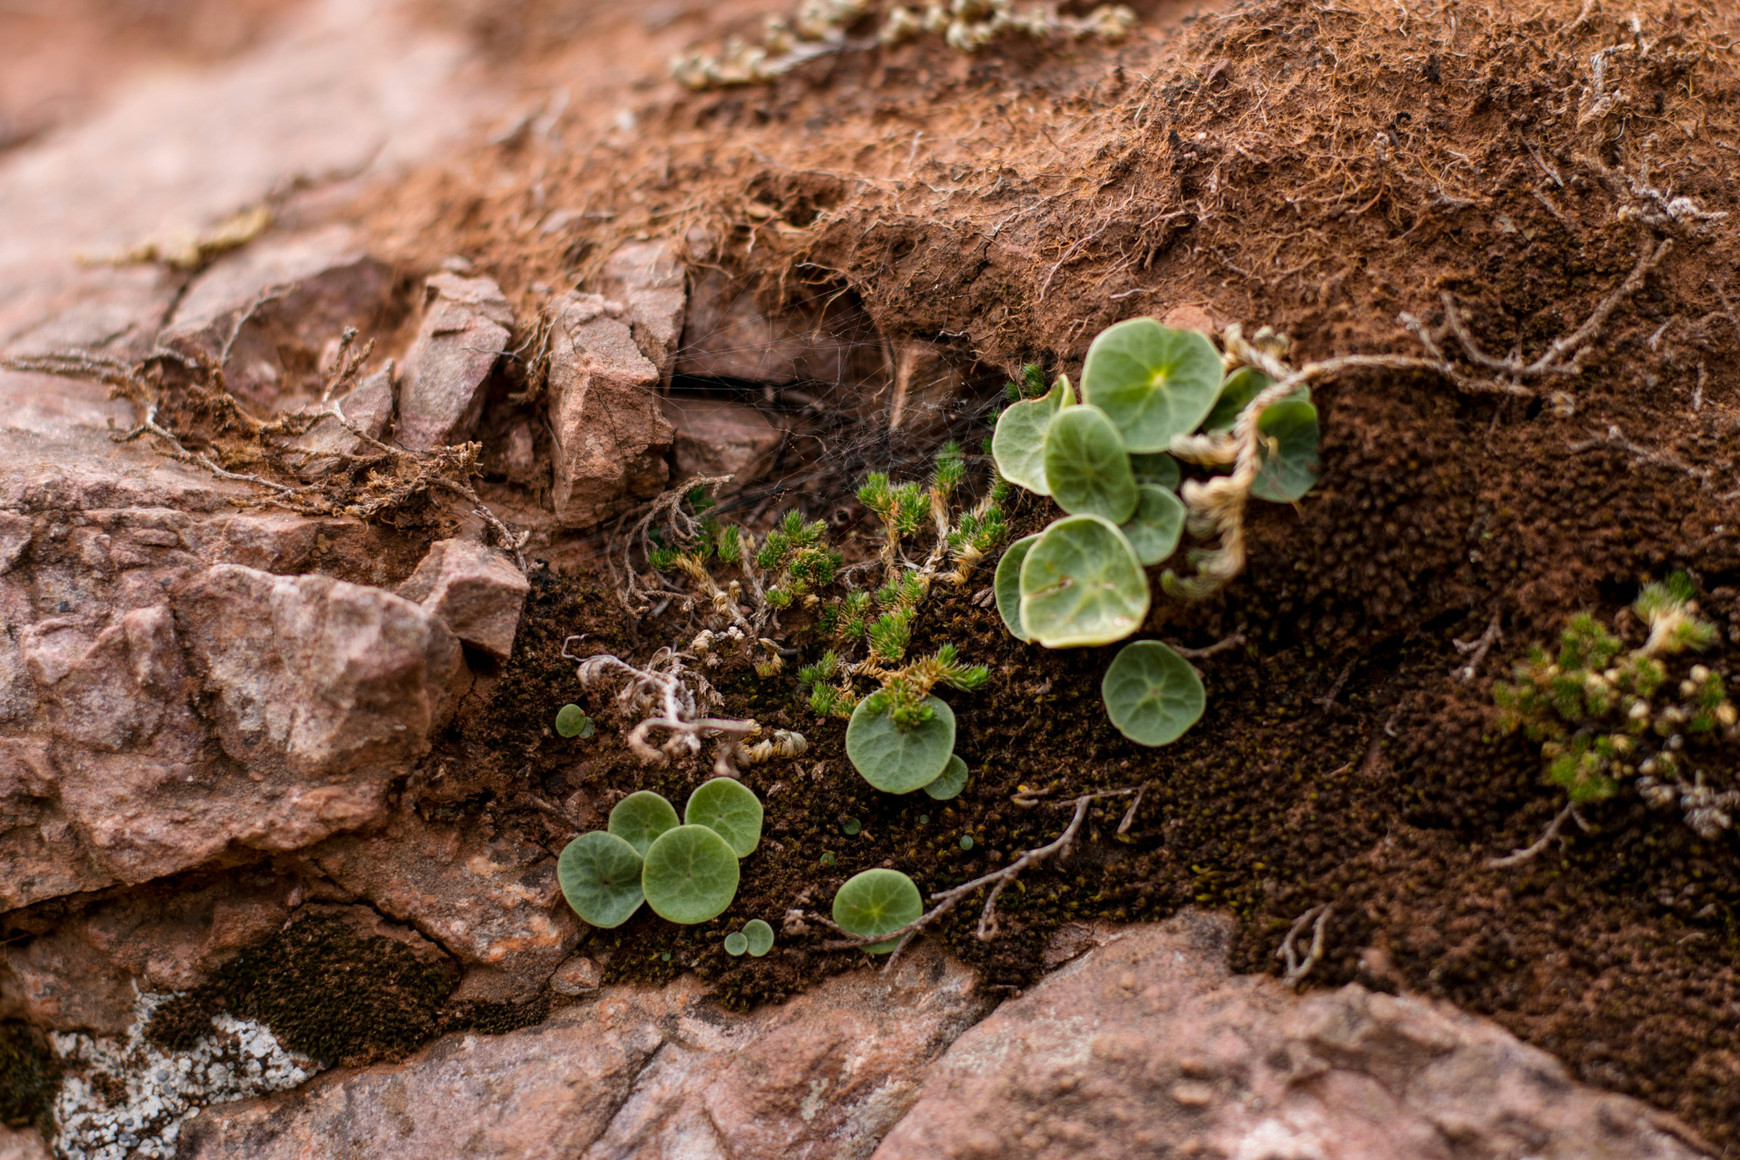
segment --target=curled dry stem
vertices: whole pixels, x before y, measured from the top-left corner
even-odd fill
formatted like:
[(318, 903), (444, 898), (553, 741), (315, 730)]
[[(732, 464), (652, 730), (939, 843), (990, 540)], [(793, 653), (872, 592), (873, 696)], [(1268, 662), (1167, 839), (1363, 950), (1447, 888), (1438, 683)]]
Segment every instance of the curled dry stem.
[[(753, 720), (712, 717), (707, 714), (723, 700), (702, 675), (686, 667), (685, 661), (694, 659), (669, 647), (660, 649), (642, 669), (608, 653), (577, 659), (566, 651), (572, 637), (564, 645), (563, 658), (579, 661), (577, 676), (583, 687), (592, 687), (613, 672), (625, 673), (629, 679), (616, 694), (617, 705), (626, 718), (641, 718), (625, 739), (630, 750), (645, 763), (664, 764), (677, 755), (699, 756), (704, 739), (722, 739), (715, 758), (715, 775), (737, 777), (737, 761), (743, 757), (740, 743), (761, 733), (761, 726)], [(654, 730), (669, 733), (661, 745), (655, 746), (649, 741)]]
[(1588, 826), (1573, 803), (1568, 802), (1550, 824), (1538, 840), (1527, 847), (1515, 850), (1511, 854), (1487, 860), (1484, 864), (1488, 869), (1508, 868), (1526, 863), (1544, 851), (1559, 834), (1567, 821), (1575, 820), (1581, 829), (1587, 830)]
[[(1302, 913), (1295, 921), (1274, 954), (1275, 958), (1284, 961), (1286, 969), (1282, 982), (1290, 988), (1297, 988), (1322, 958), (1325, 944), (1325, 926), (1334, 912), (1330, 904), (1319, 904)], [(1309, 924), (1312, 930), (1311, 943), (1304, 957), (1300, 959), (1295, 942)]]

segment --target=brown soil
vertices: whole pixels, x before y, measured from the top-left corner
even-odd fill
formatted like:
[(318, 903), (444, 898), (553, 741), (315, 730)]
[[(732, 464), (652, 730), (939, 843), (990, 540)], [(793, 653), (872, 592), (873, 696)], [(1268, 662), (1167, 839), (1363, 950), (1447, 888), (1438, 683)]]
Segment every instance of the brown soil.
[[(963, 595), (932, 598), (915, 648), (947, 638), (997, 673), (988, 691), (954, 697), (974, 784), (950, 805), (876, 795), (844, 763), (839, 722), (819, 722), (795, 700), (795, 680), (720, 679), (733, 711), (807, 733), (807, 758), (747, 774), (769, 805), (769, 842), (749, 861), (732, 920), (825, 906), (838, 882), (868, 865), (897, 865), (937, 890), (1056, 836), (1064, 811), (1010, 804), (1017, 785), (1046, 786), (1052, 801), (1104, 786), (1149, 786), (1129, 833), (1114, 837), (1122, 803), (1098, 809), (1074, 858), (1006, 895), (1001, 938), (974, 940), (975, 904), (947, 923), (943, 937), (1001, 987), (1030, 982), (1049, 934), (1071, 918), (1156, 919), (1190, 903), (1229, 908), (1243, 920), (1239, 966), (1276, 971), (1275, 946), (1301, 911), (1331, 903), (1327, 953), (1310, 984), (1363, 983), (1448, 997), (1558, 1054), (1581, 1077), (1678, 1111), (1731, 1155), (1740, 1154), (1736, 840), (1708, 841), (1624, 798), (1586, 812), (1593, 826), (1524, 867), (1492, 871), (1482, 861), (1533, 840), (1559, 807), (1527, 745), (1493, 738), (1490, 683), (1520, 651), (1586, 607), (1612, 616), (1647, 579), (1690, 568), (1719, 623), (1740, 625), (1733, 499), (1736, 410), (1732, 233), (1638, 218), (1644, 184), (1730, 212), (1740, 129), (1729, 14), (1711, 7), (1646, 5), (1637, 21), (1557, 0), (1527, 15), (1453, 2), (1426, 16), (1362, 0), (1336, 7), (1282, 0), (1200, 15), (1149, 6), (1140, 32), (1121, 48), (1000, 45), (969, 59), (929, 42), (820, 60), (773, 85), (681, 96), (659, 85), (638, 103), (633, 131), (611, 127), (618, 107), (577, 107), (559, 137), (524, 135), (381, 192), (362, 213), (412, 267), (463, 252), (530, 305), (539, 288), (584, 280), (623, 236), (681, 238), (695, 261), (759, 285), (769, 309), (841, 294), (885, 337), (923, 336), (1005, 372), (1028, 358), (1071, 372), (1097, 329), (1129, 314), (1186, 307), (1291, 334), (1299, 356), (1420, 348), (1396, 320), (1404, 310), (1438, 326), (1451, 293), (1487, 350), (1533, 356), (1573, 329), (1627, 276), (1645, 245), (1673, 238), (1672, 254), (1605, 323), (1583, 375), (1525, 380), (1510, 397), (1422, 376), (1349, 378), (1323, 387), (1324, 483), (1298, 507), (1261, 513), (1250, 568), (1227, 594), (1198, 606), (1162, 605), (1149, 629), (1196, 646), (1242, 631), (1249, 644), (1203, 662), (1209, 713), (1178, 745), (1156, 752), (1126, 744), (1107, 724), (1095, 693), (1108, 653), (1022, 649)], [(699, 627), (675, 615), (635, 622), (617, 615), (594, 577), (543, 574), (492, 709), (449, 741), (478, 755), (483, 776), (446, 796), (536, 829), (554, 850), (571, 832), (506, 788), (527, 764), (535, 794), (600, 818), (617, 792), (648, 786), (680, 800), (701, 770), (642, 768), (607, 727), (591, 742), (557, 742), (547, 722), (571, 698), (603, 716), (604, 699), (582, 696), (559, 652), (566, 633), (593, 632), (592, 645), (647, 650)], [(700, 972), (736, 1003), (774, 998), (857, 960), (788, 939), (764, 961), (725, 957), (721, 922), (681, 930), (645, 915), (590, 941), (620, 980)], [(1469, 684), (1454, 640), (1478, 638), (1495, 615), (1506, 635)], [(839, 496), (810, 490), (785, 497), (811, 515), (830, 514)], [(521, 59), (532, 75), (561, 75), (564, 48)], [(581, 213), (549, 236), (537, 228), (555, 205)], [(1604, 89), (1595, 91), (1591, 60), (1603, 48)], [(1709, 663), (1732, 672), (1728, 644)]]

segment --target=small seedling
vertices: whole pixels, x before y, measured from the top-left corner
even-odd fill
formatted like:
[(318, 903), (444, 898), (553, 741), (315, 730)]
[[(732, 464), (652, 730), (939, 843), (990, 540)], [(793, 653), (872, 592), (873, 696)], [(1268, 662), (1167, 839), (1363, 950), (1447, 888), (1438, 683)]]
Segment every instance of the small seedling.
[[(1227, 330), (1225, 359), (1206, 335), (1169, 329), (1150, 318), (1117, 323), (1094, 338), (1083, 367), (1079, 404), (1062, 376), (1046, 398), (1016, 403), (1005, 410), (991, 446), (1003, 479), (1039, 494), (1049, 494), (1068, 515), (1007, 548), (996, 569), (992, 590), (1004, 625), (1017, 639), (1051, 648), (1099, 646), (1125, 639), (1140, 629), (1151, 607), (1150, 583), (1144, 570), (1173, 558), (1186, 530), (1219, 532), (1220, 548), (1190, 553), (1198, 574), (1184, 581), (1168, 570), (1160, 579), (1167, 594), (1195, 598), (1222, 588), (1245, 563), (1243, 512), (1248, 496), (1285, 504), (1300, 499), (1317, 481), (1318, 418), (1305, 383), (1333, 363), (1290, 372), (1274, 353), (1285, 345), (1246, 342), (1235, 327)], [(1201, 681), (1181, 657), (1158, 642), (1144, 642), (1119, 654), (1101, 687), (1109, 718), (1124, 735), (1142, 745), (1163, 745), (1177, 739), (1202, 713)], [(1214, 473), (1206, 480), (1182, 480), (1180, 457)]]
[(558, 710), (555, 719), (555, 727), (559, 736), (569, 739), (592, 737), (596, 731), (594, 723), (577, 704), (569, 703)]
[[(834, 923), (849, 934), (861, 938), (873, 938), (896, 931), (919, 919), (923, 912), (921, 895), (914, 881), (903, 873), (891, 869), (877, 868), (858, 873), (843, 885), (834, 898), (832, 911)], [(864, 948), (872, 954), (883, 954), (894, 950), (899, 940), (890, 939)]]
[(973, 838), (969, 835), (962, 835), (958, 844), (960, 849), (964, 851), (969, 851), (973, 849), (975, 844)]
[(680, 824), (677, 814), (668, 801), (658, 794), (643, 790), (628, 795), (612, 809), (607, 825), (608, 831), (626, 841), (643, 857), (653, 841), (660, 835)]
[(721, 914), (735, 896), (740, 876), (738, 860), (758, 847), (762, 821), (762, 805), (750, 790), (730, 778), (718, 778), (702, 785), (692, 794), (686, 810), (689, 824), (679, 824), (675, 810), (662, 796), (647, 790), (628, 795), (611, 810), (607, 830), (584, 833), (567, 844), (558, 861), (558, 879), (570, 905), (580, 917), (593, 926), (614, 927), (629, 919), (643, 900), (660, 916), (683, 925), (702, 922)]
[(758, 845), (763, 821), (763, 807), (753, 792), (734, 779), (719, 777), (708, 781), (694, 791), (685, 808), (684, 820), (686, 824), (706, 826), (716, 832), (728, 842), (738, 858), (748, 857)]
[(856, 836), (862, 832), (862, 824), (860, 820), (854, 816), (846, 819), (842, 825), (842, 833), (848, 836)]
[(642, 884), (643, 862), (641, 854), (621, 838), (603, 831), (592, 831), (571, 841), (558, 858), (558, 881), (566, 899), (578, 915), (591, 925), (607, 929), (619, 926), (634, 914), (644, 899)]
[(741, 932), (733, 932), (726, 935), (723, 941), (723, 947), (727, 954), (737, 958), (747, 952), (749, 945), (746, 935)]
[[(930, 783), (923, 787), (925, 794), (936, 800), (951, 800), (959, 795), (967, 785), (969, 774), (966, 764), (958, 755), (952, 755), (942, 774)], [(920, 819), (921, 823), (928, 821), (928, 816), (921, 815)]]
[(666, 920), (686, 925), (703, 922), (722, 914), (735, 896), (740, 876), (738, 860), (730, 844), (716, 832), (702, 825), (682, 825), (662, 833), (652, 844), (645, 857), (642, 884), (648, 906)]
[(742, 933), (745, 938), (747, 951), (753, 957), (764, 957), (773, 947), (775, 939), (774, 931), (768, 923), (760, 919), (752, 919), (742, 928)]
[(1109, 665), (1102, 683), (1102, 698), (1112, 723), (1126, 736), (1143, 746), (1161, 746), (1173, 742), (1201, 717), (1205, 707), (1205, 692), (1196, 671), (1170, 647), (1158, 641), (1141, 641), (1125, 646)]
[(954, 714), (946, 703), (930, 695), (919, 706), (929, 712), (926, 718), (907, 726), (869, 697), (859, 703), (852, 716), (846, 734), (846, 751), (856, 770), (874, 787), (887, 793), (904, 794), (923, 788), (942, 774), (952, 754), (956, 730)]

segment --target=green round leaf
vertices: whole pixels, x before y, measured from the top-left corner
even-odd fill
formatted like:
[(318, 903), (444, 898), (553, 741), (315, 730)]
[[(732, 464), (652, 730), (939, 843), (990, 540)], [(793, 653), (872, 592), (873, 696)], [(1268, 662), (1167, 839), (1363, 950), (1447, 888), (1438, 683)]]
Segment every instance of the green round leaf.
[(1181, 468), (1175, 459), (1164, 453), (1130, 455), (1132, 473), (1138, 485), (1151, 484), (1177, 491), (1182, 477)]
[(774, 931), (768, 923), (760, 919), (752, 919), (743, 926), (742, 932), (746, 940), (747, 951), (753, 957), (762, 957), (770, 951), (774, 944), (775, 938)]
[(957, 755), (952, 755), (942, 774), (934, 781), (923, 787), (926, 794), (936, 800), (950, 800), (956, 797), (964, 790), (969, 778), (969, 771), (963, 760)]
[(1049, 393), (1042, 398), (1015, 403), (1005, 409), (999, 418), (992, 440), (992, 454), (1000, 474), (1010, 482), (1041, 495), (1050, 495), (1045, 475), (1043, 456), (1046, 433), (1053, 418), (1060, 410), (1073, 404), (1073, 393), (1066, 377), (1060, 376)]
[(610, 813), (607, 828), (610, 833), (625, 840), (643, 858), (652, 842), (661, 834), (679, 825), (678, 816), (669, 802), (657, 793), (643, 790), (632, 793), (617, 803)]
[(725, 937), (723, 943), (726, 953), (734, 957), (743, 955), (750, 948), (746, 935), (741, 932), (732, 932)]
[(1119, 322), (1099, 334), (1089, 348), (1082, 375), (1082, 400), (1102, 409), (1122, 434), (1130, 453), (1166, 452), (1174, 435), (1192, 433), (1214, 406), (1222, 383), (1222, 361), (1212, 342), (1199, 332), (1170, 330), (1149, 317)]
[(1045, 474), (1054, 500), (1068, 513), (1101, 515), (1117, 523), (1128, 519), (1136, 504), (1136, 486), (1122, 435), (1105, 413), (1095, 406), (1079, 405), (1062, 411), (1052, 422), (1045, 441), (1044, 456)]
[(739, 858), (746, 857), (758, 846), (763, 820), (763, 807), (754, 793), (737, 780), (727, 777), (715, 777), (694, 790), (685, 808), (684, 819), (685, 824), (707, 826), (725, 839)]
[(841, 827), (842, 833), (848, 836), (857, 836), (862, 830), (862, 824), (860, 820), (854, 816), (845, 820)]
[(596, 927), (611, 928), (622, 925), (642, 904), (642, 857), (627, 841), (604, 831), (593, 831), (577, 837), (565, 847), (558, 860), (557, 872), (559, 884), (568, 903), (583, 920)]
[(1158, 641), (1139, 641), (1124, 647), (1108, 668), (1102, 682), (1102, 697), (1112, 723), (1129, 739), (1143, 746), (1161, 746), (1174, 741), (1201, 717), (1205, 706), (1205, 693), (1196, 671), (1174, 650)]
[(1046, 647), (1057, 648), (1102, 645), (1122, 639), (1139, 629), (1147, 615), (1150, 601), (1149, 585), (1133, 546), (1116, 525), (1097, 515), (1078, 515), (1058, 520), (1048, 527), (1028, 553), (1021, 570), (1021, 620), (1034, 639)]
[(1228, 375), (1222, 386), (1216, 403), (1202, 424), (1204, 432), (1218, 432), (1230, 430), (1246, 406), (1273, 382), (1268, 376), (1250, 367), (1241, 367)]
[[(877, 868), (859, 873), (847, 881), (835, 896), (832, 909), (833, 920), (840, 928), (857, 937), (873, 937), (897, 930), (917, 920), (923, 914), (922, 901), (917, 885), (905, 874), (891, 869)], [(879, 954), (892, 951), (899, 940), (889, 940), (866, 947), (869, 952)]]
[(1031, 642), (1031, 637), (1024, 631), (1020, 618), (1020, 570), (1028, 551), (1040, 536), (1036, 534), (1019, 539), (1007, 547), (999, 561), (994, 574), (994, 592), (999, 613), (1011, 635), (1024, 642)]
[(696, 924), (716, 917), (730, 905), (738, 886), (740, 873), (737, 856), (723, 837), (704, 825), (682, 825), (666, 831), (649, 846), (641, 880), (647, 903), (659, 916), (678, 924)]
[(850, 719), (846, 735), (846, 753), (856, 769), (874, 788), (899, 795), (917, 790), (935, 780), (945, 768), (953, 750), (956, 728), (954, 715), (948, 705), (933, 695), (924, 701), (933, 711), (932, 719), (911, 729), (902, 729), (888, 714), (869, 711), (870, 697), (860, 700)]
[(1262, 443), (1261, 466), (1251, 489), (1252, 496), (1273, 502), (1287, 503), (1299, 500), (1315, 483), (1319, 474), (1318, 449), (1320, 435), (1317, 411), (1314, 405), (1301, 399), (1290, 397), (1265, 408), (1257, 424)]
[(961, 850), (966, 851), (970, 851), (975, 846), (974, 839), (969, 835), (963, 835), (959, 840), (958, 845)]
[(1183, 530), (1186, 514), (1185, 505), (1174, 492), (1155, 485), (1140, 485), (1136, 511), (1121, 528), (1143, 566), (1159, 564), (1175, 551)]
[(593, 724), (578, 705), (570, 703), (562, 707), (556, 714), (555, 727), (558, 734), (564, 738), (590, 737), (595, 731)]

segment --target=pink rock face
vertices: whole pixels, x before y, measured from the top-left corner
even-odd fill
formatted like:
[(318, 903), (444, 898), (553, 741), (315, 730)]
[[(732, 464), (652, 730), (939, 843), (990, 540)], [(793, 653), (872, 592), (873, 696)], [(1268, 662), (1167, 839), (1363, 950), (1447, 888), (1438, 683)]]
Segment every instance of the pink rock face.
[(427, 279), (424, 314), (417, 337), (405, 355), (400, 390), (398, 441), (410, 449), (426, 449), (464, 442), (475, 428), (484, 402), (483, 385), (508, 342), (513, 314), (495, 281), (443, 273)]
[(688, 977), (660, 990), (613, 986), (558, 1012), (542, 1025), (498, 1037), (450, 1036), (402, 1064), (331, 1077), (288, 1099), (211, 1108), (189, 1126), (182, 1155), (201, 1160), (248, 1156), (254, 1160), (359, 1156), (390, 1160), (462, 1155), (471, 1160), (656, 1157), (827, 1160), (864, 1158), (911, 1103), (928, 1060), (987, 1007), (966, 969), (922, 947), (887, 979), (869, 970), (837, 977), (782, 1005), (740, 1016), (714, 1008)]
[(734, 487), (742, 487), (767, 475), (785, 438), (786, 429), (755, 408), (722, 400), (674, 395), (663, 400), (663, 413), (675, 430), (676, 465), (678, 478), (731, 475)]
[(571, 953), (580, 935), (580, 925), (563, 898), (555, 874), (555, 858), (541, 848), (508, 836), (486, 839), (459, 827), (425, 822), (412, 811), (395, 814), (386, 829), (370, 836), (336, 836), (306, 853), (320, 872), (392, 917), (408, 923), (470, 966), (490, 968), (468, 982), (467, 998), (520, 1002), (536, 996), (559, 964)]
[(51, 1160), (51, 1156), (40, 1135), (34, 1129), (12, 1129), (0, 1124), (0, 1160)]
[(1121, 931), (959, 1037), (928, 1074), (920, 1100), (875, 1152), (875, 1160), (966, 1160), (970, 1158), (1117, 1160), (1173, 1155), (1265, 1160), (1451, 1160), (1462, 1157), (1536, 1157), (1575, 1160), (1688, 1160), (1701, 1155), (1684, 1126), (1636, 1101), (1578, 1086), (1552, 1057), (1444, 1004), (1369, 992), (1355, 984), (1298, 998), (1269, 976), (1232, 976), (1225, 967), (1230, 920), (1190, 912), (1166, 923)]
[(525, 576), (506, 554), (473, 541), (445, 540), (434, 543), (414, 574), (399, 588), (400, 596), (415, 601), (441, 620), (461, 641), (504, 661), (510, 654), (521, 611), (530, 586)]
[(573, 294), (552, 305), (548, 380), (549, 416), (554, 438), (553, 500), (558, 519), (569, 528), (586, 528), (617, 512), (626, 501), (658, 493), (669, 475), (664, 459), (672, 444), (673, 428), (660, 412), (657, 393), (660, 379), (658, 368), (641, 353), (628, 324), (613, 315), (618, 306), (595, 295)]
[(213, 702), (210, 711), (225, 751), (251, 768), (324, 775), (403, 765), (427, 751), (429, 731), (444, 718), (457, 692), (453, 684), (462, 668), (457, 639), (422, 607), (381, 590), (318, 576), (281, 577), (236, 565), (217, 565), (188, 585), (176, 598), (177, 621), (193, 668)]
[(661, 386), (668, 387), (685, 318), (687, 301), (685, 268), (667, 240), (628, 243), (620, 248), (607, 260), (598, 288), (606, 298), (622, 302), (637, 346), (657, 370)]

